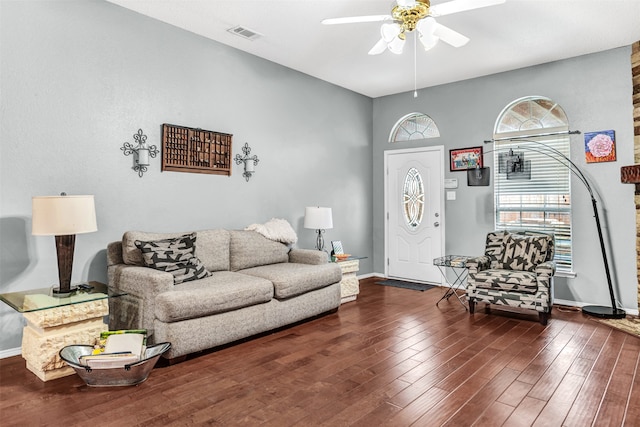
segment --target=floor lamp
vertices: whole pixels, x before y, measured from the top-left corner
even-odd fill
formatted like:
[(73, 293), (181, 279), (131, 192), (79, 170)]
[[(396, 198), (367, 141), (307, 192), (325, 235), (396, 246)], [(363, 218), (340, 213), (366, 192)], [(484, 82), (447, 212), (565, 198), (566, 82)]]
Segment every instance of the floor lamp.
[(75, 241), (75, 235), (85, 233), (97, 231), (94, 195), (68, 196), (64, 192), (59, 196), (38, 196), (32, 198), (32, 235), (55, 235), (59, 281), (59, 288), (54, 288), (53, 293), (55, 297), (68, 297), (75, 289), (71, 289), (71, 280)]
[[(598, 211), (596, 198), (588, 181), (578, 166), (565, 155), (563, 153), (548, 145), (538, 141), (518, 137), (514, 138), (493, 139), (484, 142), (489, 143), (497, 141), (519, 141), (536, 144), (541, 147), (539, 148), (518, 146), (517, 149), (531, 150), (551, 158), (566, 167), (581, 181), (588, 191), (591, 199), (594, 217), (598, 234), (607, 281), (611, 304), (611, 306), (590, 305), (582, 307), (583, 313), (600, 318), (618, 319), (626, 317), (626, 312), (622, 309), (617, 308), (609, 265)], [(481, 180), (483, 172), (479, 170), (470, 170), (468, 174), (474, 173), (474, 179)], [(549, 134), (550, 135), (559, 135), (580, 134), (579, 130), (565, 133)], [(487, 167), (484, 173), (488, 173), (489, 169)], [(483, 183), (478, 185), (488, 185)]]

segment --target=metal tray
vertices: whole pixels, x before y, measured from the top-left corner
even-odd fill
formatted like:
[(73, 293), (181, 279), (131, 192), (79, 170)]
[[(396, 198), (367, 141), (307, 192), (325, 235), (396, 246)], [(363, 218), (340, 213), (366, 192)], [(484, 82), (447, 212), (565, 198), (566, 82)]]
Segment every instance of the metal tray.
[(79, 376), (83, 379), (88, 386), (98, 387), (119, 386), (126, 386), (139, 384), (145, 381), (154, 367), (159, 357), (171, 347), (171, 343), (160, 343), (146, 348), (143, 360), (117, 368), (103, 369), (92, 369), (86, 366), (79, 364), (79, 358), (83, 355), (89, 355), (93, 352), (93, 347), (89, 345), (73, 345), (64, 347), (59, 353), (61, 359), (74, 369)]

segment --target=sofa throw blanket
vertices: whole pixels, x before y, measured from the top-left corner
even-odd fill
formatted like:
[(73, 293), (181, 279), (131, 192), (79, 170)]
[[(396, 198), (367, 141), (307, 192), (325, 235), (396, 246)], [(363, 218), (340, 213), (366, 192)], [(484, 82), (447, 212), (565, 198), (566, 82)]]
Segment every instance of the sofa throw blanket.
[(254, 231), (262, 235), (268, 239), (287, 244), (293, 244), (297, 242), (297, 236), (294, 229), (291, 226), (285, 219), (272, 218), (264, 224), (252, 224), (244, 229)]

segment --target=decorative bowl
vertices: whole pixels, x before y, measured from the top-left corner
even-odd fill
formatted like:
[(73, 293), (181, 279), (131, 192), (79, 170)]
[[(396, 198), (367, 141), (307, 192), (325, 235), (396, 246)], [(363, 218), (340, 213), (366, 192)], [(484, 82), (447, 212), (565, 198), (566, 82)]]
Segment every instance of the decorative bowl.
[(161, 343), (147, 347), (142, 360), (126, 365), (123, 367), (104, 369), (93, 369), (79, 363), (80, 356), (92, 354), (93, 346), (87, 345), (72, 345), (62, 348), (59, 353), (61, 359), (74, 369), (79, 376), (83, 379), (88, 386), (98, 387), (119, 386), (126, 386), (139, 384), (145, 381), (154, 367), (159, 357), (171, 347), (171, 343)]
[(334, 254), (334, 257), (339, 260), (344, 260), (351, 256), (351, 254)]

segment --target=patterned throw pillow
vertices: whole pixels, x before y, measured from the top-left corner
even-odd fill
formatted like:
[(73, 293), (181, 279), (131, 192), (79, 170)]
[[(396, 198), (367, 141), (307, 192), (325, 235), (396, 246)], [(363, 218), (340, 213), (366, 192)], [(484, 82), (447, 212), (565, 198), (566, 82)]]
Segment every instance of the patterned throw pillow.
[(153, 241), (135, 241), (135, 246), (141, 250), (143, 259), (146, 266), (173, 274), (174, 278), (174, 284), (178, 284), (207, 277), (211, 275), (198, 258), (194, 256), (195, 250), (196, 233), (193, 233), (176, 238)]
[(524, 271), (534, 271), (537, 265), (545, 261), (549, 244), (549, 236), (528, 236), (513, 234), (509, 234), (505, 239), (505, 247), (502, 259), (497, 268)]
[(485, 255), (489, 257), (491, 265), (491, 268), (500, 268), (496, 265), (502, 260), (503, 256), (503, 252), (506, 239), (510, 232), (506, 231), (495, 231), (487, 234), (485, 245)]

